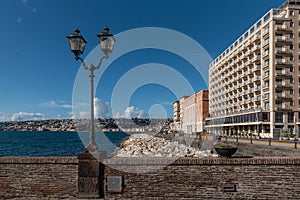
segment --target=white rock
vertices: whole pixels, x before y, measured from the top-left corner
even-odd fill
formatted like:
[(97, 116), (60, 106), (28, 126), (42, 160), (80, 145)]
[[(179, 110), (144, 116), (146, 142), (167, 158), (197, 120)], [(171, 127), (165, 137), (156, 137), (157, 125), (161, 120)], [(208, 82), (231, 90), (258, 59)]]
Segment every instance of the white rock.
[(166, 140), (162, 138), (155, 137), (147, 134), (134, 134), (124, 140), (120, 146), (115, 152), (115, 156), (120, 157), (207, 157), (211, 156), (216, 157), (217, 155), (210, 154), (210, 151), (202, 151), (180, 144), (176, 141), (174, 142)]

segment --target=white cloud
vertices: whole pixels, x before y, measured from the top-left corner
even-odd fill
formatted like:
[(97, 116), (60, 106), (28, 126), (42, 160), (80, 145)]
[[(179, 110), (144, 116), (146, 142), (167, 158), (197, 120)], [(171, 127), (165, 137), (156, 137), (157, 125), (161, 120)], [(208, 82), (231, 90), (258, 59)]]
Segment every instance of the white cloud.
[(90, 113), (85, 111), (81, 111), (79, 112), (68, 112), (68, 115), (69, 113), (71, 119), (89, 119), (90, 117)]
[(133, 107), (135, 106), (130, 106), (129, 108), (128, 106), (122, 114), (120, 113), (116, 113), (114, 116), (114, 118), (128, 118), (126, 119), (135, 118), (147, 118), (147, 116), (144, 110), (138, 110), (140, 109)]
[[(94, 98), (94, 113), (95, 118), (111, 118), (111, 108), (108, 102), (102, 102), (100, 98)], [(71, 117), (73, 119), (79, 119), (86, 118), (90, 118), (90, 104), (81, 102), (74, 104), (73, 107), (74, 107), (73, 111), (68, 113)]]
[(45, 119), (45, 118), (44, 114), (40, 113), (33, 113), (23, 112), (20, 112), (16, 113), (0, 113), (0, 121), (18, 121), (35, 120), (41, 120)]
[(71, 119), (76, 119), (76, 113), (72, 112), (68, 112), (68, 116), (69, 115)]
[(57, 108), (72, 108), (72, 105), (70, 105), (63, 101), (58, 102), (56, 101), (48, 101), (50, 102), (46, 102), (39, 105), (40, 107), (44, 107)]
[(110, 118), (111, 116), (111, 108), (108, 102), (102, 102), (101, 99), (97, 98), (94, 98), (94, 102), (95, 116), (97, 118)]
[[(108, 102), (104, 102), (99, 98), (94, 98), (94, 104), (95, 118), (111, 118), (112, 116), (112, 110), (109, 103)], [(90, 118), (90, 104), (81, 102), (80, 103), (76, 103), (76, 105), (73, 105), (73, 111), (68, 113), (72, 119), (77, 119)], [(147, 115), (144, 110), (141, 110), (132, 106), (128, 107), (127, 107), (123, 113), (117, 113), (112, 117), (117, 118), (128, 118), (128, 119), (137, 117), (138, 118), (147, 118)], [(50, 105), (56, 105), (53, 101)]]

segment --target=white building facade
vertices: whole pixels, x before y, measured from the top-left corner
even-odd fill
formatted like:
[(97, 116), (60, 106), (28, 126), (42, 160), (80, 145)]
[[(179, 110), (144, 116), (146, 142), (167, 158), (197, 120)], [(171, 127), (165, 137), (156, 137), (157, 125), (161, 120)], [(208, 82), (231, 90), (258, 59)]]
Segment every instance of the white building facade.
[(279, 137), (280, 131), (287, 130), (297, 135), (300, 122), (299, 108), (300, 104), (299, 91), (300, 67), (299, 63), (300, 55), (300, 1), (294, 0), (290, 0), (277, 9), (272, 9), (261, 18), (210, 64), (209, 75), (209, 89), (210, 93), (209, 106), (210, 117), (206, 121), (206, 128), (217, 133), (231, 135), (248, 135), (250, 134), (262, 137)]

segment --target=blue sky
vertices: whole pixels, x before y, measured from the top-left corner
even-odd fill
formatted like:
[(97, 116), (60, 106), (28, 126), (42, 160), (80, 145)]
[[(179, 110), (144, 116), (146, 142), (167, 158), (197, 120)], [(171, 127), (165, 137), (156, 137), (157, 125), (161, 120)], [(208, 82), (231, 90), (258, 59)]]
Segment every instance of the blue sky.
[[(72, 111), (72, 95), (74, 83), (80, 65), (69, 51), (66, 38), (77, 26), (88, 42), (83, 58), (98, 45), (96, 34), (103, 30), (105, 25), (109, 25), (113, 33), (117, 34), (132, 29), (144, 27), (160, 27), (174, 30), (182, 33), (190, 37), (202, 45), (209, 55), (214, 58), (218, 55), (254, 23), (269, 10), (280, 6), (285, 0), (237, 0), (215, 1), (190, 0), (186, 1), (172, 0), (147, 0), (143, 1), (137, 0), (112, 0), (108, 1), (96, 0), (79, 1), (75, 0), (0, 0), (1, 45), (0, 52), (1, 57), (0, 78), (0, 121), (48, 118), (69, 118)], [(122, 75), (134, 67), (146, 63), (161, 63), (173, 67), (187, 78), (195, 91), (208, 88), (199, 78), (192, 67), (186, 61), (171, 53), (150, 49), (145, 49), (125, 54), (110, 65), (97, 86), (96, 95), (98, 106), (110, 107), (113, 87)], [(156, 84), (150, 84), (139, 88), (132, 96), (129, 103), (127, 113), (147, 113), (152, 105), (161, 105), (160, 110), (165, 110), (168, 117), (172, 117), (172, 102), (176, 100), (176, 96), (167, 88)], [(119, 115), (123, 115), (124, 110), (118, 110)]]

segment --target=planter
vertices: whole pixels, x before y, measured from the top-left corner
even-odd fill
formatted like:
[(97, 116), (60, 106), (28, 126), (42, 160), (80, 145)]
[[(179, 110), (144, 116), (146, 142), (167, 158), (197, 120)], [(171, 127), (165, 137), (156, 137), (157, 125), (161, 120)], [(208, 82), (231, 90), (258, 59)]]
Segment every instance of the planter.
[(235, 154), (238, 148), (237, 147), (235, 148), (215, 148), (216, 152), (222, 157), (226, 157), (229, 158), (234, 154)]

